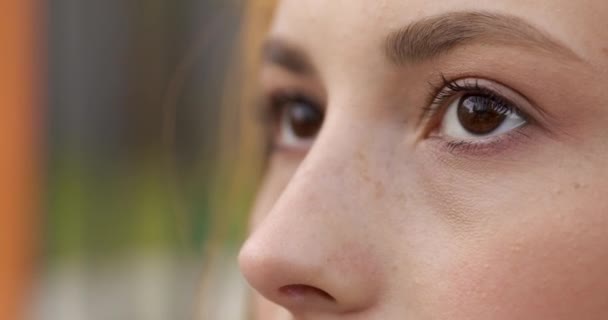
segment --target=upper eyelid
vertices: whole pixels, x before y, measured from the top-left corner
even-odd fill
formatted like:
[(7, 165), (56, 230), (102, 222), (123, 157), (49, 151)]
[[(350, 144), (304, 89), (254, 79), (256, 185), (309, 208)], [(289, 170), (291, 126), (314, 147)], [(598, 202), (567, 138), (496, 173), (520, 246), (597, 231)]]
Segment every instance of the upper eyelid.
[(316, 74), (316, 71), (308, 56), (304, 50), (288, 42), (283, 39), (271, 37), (264, 42), (262, 49), (262, 56), (264, 64), (270, 64), (284, 69), (297, 75), (308, 76)]
[(488, 97), (488, 98), (497, 100), (506, 104), (516, 105), (516, 103), (488, 88), (479, 85), (478, 79), (474, 79), (475, 83), (474, 84), (466, 83), (462, 85), (458, 84), (455, 82), (446, 83), (445, 87), (441, 89), (433, 99), (430, 106), (434, 109), (440, 107), (440, 105), (446, 103), (446, 101), (451, 99), (456, 96), (460, 93), (476, 93)]
[(309, 104), (320, 110), (320, 112), (325, 113), (325, 105), (315, 98), (311, 94), (307, 94), (304, 90), (290, 89), (281, 89), (277, 89), (265, 91), (264, 90), (257, 96), (256, 109), (257, 118), (262, 124), (267, 126), (271, 123), (276, 120), (277, 115), (280, 110), (277, 109), (279, 104), (289, 101), (294, 101), (298, 100)]
[(280, 95), (289, 96), (300, 96), (320, 107), (321, 109), (325, 109), (325, 105), (327, 94), (324, 85), (317, 76), (313, 76), (291, 72), (284, 68), (280, 68), (278, 65), (266, 64), (260, 72), (260, 76), (258, 80), (260, 84), (259, 90), (259, 94), (268, 97)]
[(277, 89), (269, 92), (268, 97), (271, 104), (275, 104), (279, 102), (297, 101), (306, 103), (311, 105), (318, 109), (322, 112), (325, 112), (326, 107), (324, 103), (320, 102), (314, 95), (308, 93), (303, 90), (291, 89)]
[[(465, 83), (464, 87), (469, 86), (473, 92), (476, 89), (483, 91), (490, 95), (506, 101), (514, 106), (519, 108), (522, 113), (532, 120), (538, 120), (545, 125), (552, 117), (542, 106), (538, 104), (528, 96), (510, 86), (495, 80), (477, 76), (464, 76), (451, 79), (443, 74), (439, 74), (439, 80), (429, 81), (430, 92), (423, 108), (423, 112), (420, 117), (418, 125), (420, 125), (427, 117), (429, 109), (433, 109), (437, 107), (432, 104), (437, 95), (445, 91), (447, 86), (453, 84), (460, 82)], [(502, 87), (514, 95), (512, 98), (507, 93), (503, 93)], [(474, 84), (470, 83), (474, 80)]]

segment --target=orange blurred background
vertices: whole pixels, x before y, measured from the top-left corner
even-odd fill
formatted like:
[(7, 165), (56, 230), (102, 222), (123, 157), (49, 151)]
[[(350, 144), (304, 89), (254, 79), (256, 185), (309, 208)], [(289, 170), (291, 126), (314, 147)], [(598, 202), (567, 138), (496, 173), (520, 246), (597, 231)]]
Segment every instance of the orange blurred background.
[(25, 304), (33, 270), (34, 248), (34, 239), (39, 221), (35, 215), (38, 204), (38, 167), (40, 144), (39, 136), (41, 107), (39, 100), (41, 94), (40, 77), (40, 61), (37, 56), (40, 43), (35, 30), (40, 18), (38, 9), (31, 0), (5, 1), (2, 7), (2, 19), (0, 19), (0, 41), (2, 45), (0, 63), (0, 104), (2, 112), (0, 119), (0, 212), (1, 216), (0, 231), (0, 319), (20, 319), (24, 317)]

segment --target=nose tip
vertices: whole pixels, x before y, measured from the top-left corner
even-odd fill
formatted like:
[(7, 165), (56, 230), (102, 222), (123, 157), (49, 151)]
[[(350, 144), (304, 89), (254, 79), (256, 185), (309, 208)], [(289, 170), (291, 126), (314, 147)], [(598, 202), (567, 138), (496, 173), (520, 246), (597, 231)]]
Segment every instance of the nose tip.
[(248, 240), (239, 253), (239, 264), (242, 272), (246, 279), (252, 287), (267, 299), (284, 307), (294, 314), (312, 312), (330, 312), (345, 311), (346, 305), (340, 299), (338, 292), (334, 291), (329, 282), (323, 280), (323, 270), (312, 264), (307, 264), (303, 261), (299, 262), (278, 255)]

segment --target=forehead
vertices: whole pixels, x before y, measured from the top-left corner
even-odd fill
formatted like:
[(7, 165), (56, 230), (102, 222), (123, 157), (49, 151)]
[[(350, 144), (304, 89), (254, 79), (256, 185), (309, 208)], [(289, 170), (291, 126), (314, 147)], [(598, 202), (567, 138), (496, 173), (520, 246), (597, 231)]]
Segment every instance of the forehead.
[(590, 60), (599, 59), (604, 60), (608, 59), (608, 1), (602, 0), (455, 0), (434, 1), (422, 0), (295, 0), (282, 0), (277, 11), (271, 35), (289, 40), (310, 53), (315, 60), (338, 55), (342, 59), (362, 57), (369, 59), (369, 53), (380, 45), (386, 35), (413, 22), (432, 16), (459, 11), (485, 11), (513, 15), (521, 18), (569, 46), (580, 55)]

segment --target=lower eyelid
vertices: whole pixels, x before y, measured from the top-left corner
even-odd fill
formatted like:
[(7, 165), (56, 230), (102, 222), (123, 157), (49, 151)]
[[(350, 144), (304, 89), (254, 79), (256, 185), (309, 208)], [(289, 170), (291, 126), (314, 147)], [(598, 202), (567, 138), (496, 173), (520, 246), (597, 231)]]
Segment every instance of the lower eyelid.
[(463, 140), (456, 139), (448, 140), (444, 137), (440, 136), (431, 136), (427, 141), (434, 149), (442, 153), (447, 153), (456, 156), (466, 156), (487, 157), (496, 156), (508, 151), (516, 148), (532, 138), (532, 134), (533, 128), (528, 127), (531, 125), (527, 124), (503, 134), (479, 140)]

